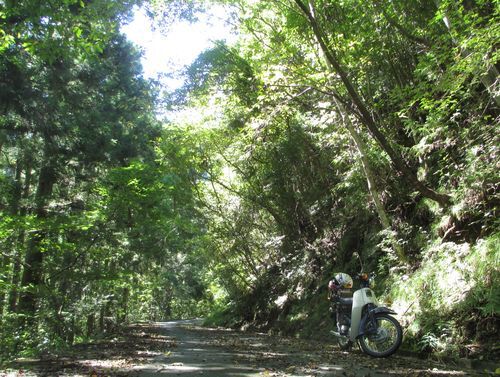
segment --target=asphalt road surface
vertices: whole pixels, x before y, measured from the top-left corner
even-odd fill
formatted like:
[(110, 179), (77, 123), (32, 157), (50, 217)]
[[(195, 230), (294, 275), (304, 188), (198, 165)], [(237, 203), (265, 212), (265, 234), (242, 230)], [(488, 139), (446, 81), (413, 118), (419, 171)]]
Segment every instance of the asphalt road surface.
[(140, 377), (177, 376), (232, 377), (299, 377), (326, 376), (357, 377), (405, 376), (410, 377), (439, 376), (484, 376), (490, 373), (465, 369), (449, 363), (440, 363), (400, 354), (384, 359), (376, 359), (363, 354), (356, 348), (349, 353), (340, 351), (336, 346), (327, 342), (304, 340), (259, 334), (253, 334), (225, 329), (214, 329), (202, 327), (200, 321), (192, 320), (138, 325), (119, 338), (103, 342), (77, 346), (71, 354), (39, 360), (19, 360), (8, 369), (0, 372), (0, 377), (35, 376)]

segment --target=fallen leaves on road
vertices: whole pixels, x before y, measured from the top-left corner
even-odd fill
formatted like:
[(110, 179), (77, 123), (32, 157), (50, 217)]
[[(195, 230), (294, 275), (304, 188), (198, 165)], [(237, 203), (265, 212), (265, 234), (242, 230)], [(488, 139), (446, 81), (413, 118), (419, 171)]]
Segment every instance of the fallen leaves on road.
[(228, 368), (244, 368), (261, 377), (289, 377), (293, 376), (310, 377), (330, 376), (359, 377), (401, 376), (406, 377), (434, 377), (475, 375), (440, 364), (397, 355), (387, 359), (373, 359), (356, 350), (349, 353), (340, 351), (336, 346), (323, 342), (246, 333), (224, 329), (209, 329), (198, 326), (184, 326), (179, 334), (190, 335), (191, 348), (199, 350), (196, 356), (184, 362), (179, 362), (179, 344), (187, 340), (173, 337), (167, 329), (154, 324), (143, 324), (130, 327), (119, 336), (97, 342), (77, 345), (64, 355), (55, 356), (41, 360), (20, 360), (12, 365), (10, 371), (0, 371), (0, 377), (60, 376), (131, 377), (141, 376), (140, 366), (146, 364), (154, 366), (153, 373), (161, 374), (175, 371), (197, 369), (196, 375), (203, 375), (203, 366), (214, 362), (201, 351), (209, 349), (228, 355)]

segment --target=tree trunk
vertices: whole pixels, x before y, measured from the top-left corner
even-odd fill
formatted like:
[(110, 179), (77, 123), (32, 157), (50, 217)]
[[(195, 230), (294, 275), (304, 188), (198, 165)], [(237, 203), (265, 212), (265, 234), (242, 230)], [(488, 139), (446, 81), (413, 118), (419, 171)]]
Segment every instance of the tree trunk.
[(424, 196), (437, 202), (441, 207), (445, 207), (449, 205), (451, 200), (450, 196), (436, 192), (428, 187), (418, 180), (416, 176), (407, 165), (401, 156), (394, 150), (389, 142), (379, 128), (375, 120), (359, 94), (354, 87), (347, 74), (341, 65), (333, 50), (328, 47), (327, 39), (319, 25), (315, 17), (313, 7), (311, 3), (307, 6), (300, 0), (294, 0), (306, 17), (310, 25), (324, 55), (327, 64), (333, 72), (338, 75), (347, 91), (350, 98), (357, 110), (356, 115), (385, 152), (386, 152), (395, 168), (404, 176), (410, 185)]
[[(11, 283), (12, 287), (8, 295), (8, 308), (9, 312), (14, 313), (16, 312), (17, 308), (18, 291), (17, 287), (19, 283), (20, 279), (21, 269), (21, 265), (20, 256), (14, 260), (13, 264), (11, 276)], [(22, 241), (24, 244), (24, 231), (17, 242), (20, 246)]]
[(345, 125), (355, 144), (358, 151), (360, 160), (366, 177), (369, 191), (374, 203), (376, 211), (383, 228), (389, 232), (389, 238), (393, 248), (400, 261), (407, 264), (408, 260), (403, 249), (397, 240), (394, 234), (390, 219), (385, 210), (377, 187), (374, 174), (369, 161), (367, 157), (365, 144), (355, 128), (345, 110), (341, 105), (337, 103), (338, 108), (344, 124)]
[[(21, 198), (21, 186), (20, 181), (21, 173), (20, 160), (18, 159), (16, 163), (16, 169), (14, 181), (14, 188), (12, 194), (12, 199), (9, 204), (9, 215), (16, 216), (18, 211), (20, 196)], [(14, 246), (7, 252), (3, 252), (1, 261), (0, 270), (6, 274), (13, 270), (9, 266), (14, 264), (14, 253), (15, 255)], [(2, 320), (4, 313), (5, 308), (5, 304), (8, 293), (7, 289), (3, 285), (0, 288), (0, 321)], [(7, 245), (15, 245), (15, 241), (16, 237), (15, 233), (8, 237)]]
[[(2, 289), (0, 291), (0, 324), (2, 323), (5, 307), (5, 303), (7, 292), (6, 290)], [(1, 262), (0, 267), (0, 271), (4, 271), (6, 270), (8, 265), (9, 265), (9, 258), (5, 255), (4, 255)]]
[(126, 323), (128, 316), (128, 310), (129, 302), (130, 290), (128, 287), (124, 287), (126, 288), (123, 288), (122, 293), (121, 314), (117, 319), (117, 323), (119, 324)]
[[(18, 287), (20, 282), (22, 265), (21, 260), (25, 244), (26, 235), (24, 229), (20, 229), (16, 243), (16, 253), (12, 268), (11, 281), (11, 288), (8, 299), (8, 305), (9, 311), (13, 313), (17, 311), (18, 295)], [(31, 163), (28, 156), (25, 157), (26, 162), (24, 186), (22, 192), (22, 198), (26, 199), (30, 194), (32, 173), (31, 170)], [(23, 220), (27, 213), (26, 208), (24, 206), (19, 209), (19, 217)]]
[(87, 315), (86, 326), (86, 337), (89, 338), (95, 333), (95, 314), (93, 313)]
[[(42, 275), (43, 271), (42, 267), (43, 259), (43, 243), (46, 238), (46, 231), (38, 229), (34, 231), (29, 240), (26, 252), (25, 262), (21, 282), (22, 293), (19, 300), (18, 311), (26, 316), (24, 322), (35, 315), (37, 301), (37, 293), (42, 281)], [(45, 165), (40, 169), (35, 200), (36, 204), (35, 213), (37, 219), (42, 221), (47, 218), (46, 205), (52, 193), (52, 189), (55, 182), (55, 173), (53, 169), (46, 160)]]
[(102, 305), (99, 312), (99, 330), (100, 334), (104, 333), (105, 327), (105, 304), (102, 304)]
[(70, 327), (68, 331), (67, 330), (66, 339), (67, 343), (71, 345), (74, 343), (75, 338), (75, 334), (76, 324), (75, 317), (73, 316), (70, 323)]
[[(11, 250), (9, 250), (9, 254), (4, 255), (3, 266), (4, 269), (9, 269), (11, 286), (9, 291), (2, 291), (0, 295), (0, 315), (3, 315), (5, 308), (11, 312), (15, 309), (15, 299), (12, 301), (12, 296), (17, 297), (17, 287), (21, 266), (21, 250), (23, 245), (24, 235), (24, 230), (20, 229), (17, 235), (15, 231), (9, 238), (8, 244), (11, 245)], [(12, 193), (10, 202), (9, 203), (9, 213), (14, 217), (25, 215), (25, 210), (21, 210), (22, 213), (20, 215), (20, 202), (23, 195), (22, 173), (24, 169), (24, 165), (22, 156), (19, 156), (16, 162), (16, 167)]]

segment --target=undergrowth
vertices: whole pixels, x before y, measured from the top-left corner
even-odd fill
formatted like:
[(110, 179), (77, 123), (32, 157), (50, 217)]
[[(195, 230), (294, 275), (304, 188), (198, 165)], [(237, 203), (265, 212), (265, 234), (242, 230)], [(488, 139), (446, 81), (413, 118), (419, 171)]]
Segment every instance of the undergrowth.
[(499, 338), (500, 316), (500, 236), (497, 234), (471, 245), (467, 243), (458, 244), (450, 242), (431, 246), (426, 250), (420, 268), (410, 274), (394, 274), (390, 276), (388, 286), (392, 287), (384, 299), (390, 302), (393, 309), (400, 314), (402, 323), (405, 329), (407, 346), (416, 351), (423, 353), (432, 353), (438, 356), (473, 357), (477, 356), (495, 358), (500, 352), (494, 341)]

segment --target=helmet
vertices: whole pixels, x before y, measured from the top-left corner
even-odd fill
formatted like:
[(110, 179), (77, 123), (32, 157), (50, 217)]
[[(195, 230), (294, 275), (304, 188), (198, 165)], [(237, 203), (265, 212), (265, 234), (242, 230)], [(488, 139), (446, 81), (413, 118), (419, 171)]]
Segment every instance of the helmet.
[(349, 275), (345, 273), (337, 273), (334, 278), (337, 282), (339, 287), (342, 288), (352, 288), (353, 286), (353, 281), (350, 275)]

